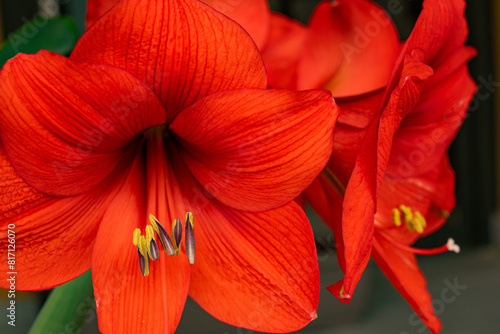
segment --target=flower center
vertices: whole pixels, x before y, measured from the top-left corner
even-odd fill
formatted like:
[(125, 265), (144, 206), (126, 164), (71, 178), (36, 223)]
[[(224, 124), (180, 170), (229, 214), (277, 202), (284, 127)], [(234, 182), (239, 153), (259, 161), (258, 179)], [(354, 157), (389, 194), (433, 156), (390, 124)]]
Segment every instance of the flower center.
[[(422, 234), (427, 226), (427, 222), (424, 216), (418, 211), (414, 211), (409, 207), (405, 205), (400, 205), (399, 208), (392, 209), (392, 216), (394, 224), (398, 227), (402, 226), (403, 221), (408, 231), (412, 232), (414, 231), (420, 234)], [(446, 244), (440, 247), (429, 249), (424, 249), (407, 246), (395, 240), (385, 233), (380, 233), (381, 236), (392, 243), (392, 244), (400, 249), (416, 254), (425, 255), (430, 255), (442, 253), (448, 251), (452, 251), (456, 253), (460, 253), (460, 247), (455, 242), (453, 238), (449, 238)], [(448, 214), (445, 210), (441, 213), (445, 216)]]
[(400, 205), (399, 208), (392, 209), (392, 215), (394, 224), (398, 227), (402, 225), (401, 217), (405, 223), (406, 228), (411, 232), (415, 231), (420, 234), (422, 234), (427, 224), (426, 220), (423, 216), (419, 211), (412, 211), (410, 207), (404, 205)]
[[(168, 256), (178, 256), (180, 253), (182, 238), (182, 223), (180, 219), (174, 219), (172, 226), (172, 240), (169, 236), (166, 230), (154, 215), (150, 214), (149, 218), (151, 225), (147, 225), (145, 229), (146, 236), (142, 235), (140, 229), (136, 228), (133, 233), (133, 244), (138, 248), (139, 261), (140, 269), (143, 276), (148, 276), (150, 271), (150, 259), (154, 261), (158, 260), (159, 256), (159, 248), (155, 238), (155, 233), (158, 238), (163, 248)], [(193, 215), (191, 212), (187, 212), (185, 220), (185, 232), (186, 255), (190, 264), (193, 265), (195, 257), (195, 249), (194, 226)]]
[(163, 138), (169, 137), (169, 136), (166, 124), (161, 124), (156, 126), (155, 126), (143, 131), (143, 136), (146, 138), (151, 138), (160, 135), (160, 137), (165, 137)]

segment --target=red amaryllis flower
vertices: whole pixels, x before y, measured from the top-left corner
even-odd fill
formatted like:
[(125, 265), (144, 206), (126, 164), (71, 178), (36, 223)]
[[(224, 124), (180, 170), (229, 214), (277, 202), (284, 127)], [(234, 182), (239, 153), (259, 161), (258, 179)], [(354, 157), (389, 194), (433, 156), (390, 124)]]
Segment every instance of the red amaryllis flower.
[[(409, 247), (417, 238), (433, 232), (441, 226), (454, 206), (454, 174), (448, 162), (446, 151), (463, 121), (476, 87), (469, 75), (466, 63), (476, 52), (464, 45), (467, 34), (467, 26), (463, 15), (465, 3), (459, 0), (439, 1), (424, 1), (424, 8), (411, 35), (405, 44), (386, 89), (359, 96), (336, 100), (341, 108), (332, 157), (323, 174), (306, 193), (311, 203), (335, 232), (340, 265), (346, 277), (329, 289), (342, 301), (348, 302), (371, 254), (394, 285), (421, 317), (433, 333), (440, 332), (441, 324), (434, 314), (424, 278), (416, 262), (415, 254), (426, 254), (459, 249), (451, 242), (435, 250), (420, 250)], [(336, 205), (328, 206), (326, 199), (337, 199)], [(382, 112), (371, 121), (371, 117), (378, 114), (377, 105), (382, 105)], [(339, 202), (342, 197), (343, 201), (341, 212)]]
[[(176, 329), (187, 294), (214, 316), (230, 324), (267, 332), (297, 331), (315, 317), (319, 291), (319, 277), (313, 235), (304, 212), (291, 200), (307, 187), (326, 164), (332, 148), (332, 133), (337, 111), (330, 93), (322, 91), (298, 92), (266, 89), (266, 74), (254, 43), (238, 25), (199, 1), (130, 1), (119, 2), (83, 35), (69, 59), (44, 51), (34, 55), (19, 55), (6, 64), (0, 74), (0, 149), (0, 203), (1, 235), (6, 235), (8, 228), (15, 228), (17, 289), (46, 289), (68, 281), (92, 267), (93, 280), (100, 330), (105, 333), (172, 333)], [(160, 225), (182, 217), (188, 212), (184, 248), (177, 219), (171, 237)], [(158, 235), (166, 251), (179, 256), (167, 256), (157, 244)], [(1, 249), (6, 257), (7, 238), (1, 238)], [(2, 272), (10, 272), (3, 261)]]

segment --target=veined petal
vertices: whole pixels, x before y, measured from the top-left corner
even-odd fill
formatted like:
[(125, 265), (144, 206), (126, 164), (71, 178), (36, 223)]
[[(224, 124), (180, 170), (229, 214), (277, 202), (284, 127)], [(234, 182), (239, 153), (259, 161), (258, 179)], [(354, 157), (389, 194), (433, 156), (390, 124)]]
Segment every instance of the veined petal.
[[(93, 281), (100, 331), (104, 333), (174, 333), (181, 316), (189, 287), (189, 265), (185, 256), (166, 256), (165, 252), (160, 252), (159, 259), (150, 263), (149, 276), (143, 276), (140, 270), (137, 249), (132, 243), (132, 238), (135, 228), (143, 228), (148, 220), (148, 203), (156, 203), (156, 198), (148, 198), (148, 182), (146, 178), (146, 168), (143, 163), (145, 160), (143, 156), (138, 155), (124, 185), (107, 210), (97, 236), (92, 261)], [(171, 218), (155, 212), (160, 220)], [(173, 205), (172, 198), (167, 204)]]
[(165, 113), (161, 104), (151, 90), (125, 71), (107, 66), (79, 63), (47, 51), (42, 51), (34, 55), (20, 54), (5, 64), (0, 75), (0, 131), (2, 140), (8, 155), (16, 170), (27, 183), (43, 193), (58, 196), (69, 196), (83, 193), (100, 183), (117, 165), (135, 138), (145, 129), (165, 122)]
[(374, 239), (372, 256), (378, 265), (394, 286), (422, 319), (426, 326), (435, 334), (440, 332), (442, 326), (440, 321), (434, 313), (432, 302), (432, 298), (427, 290), (426, 281), (424, 276), (418, 266), (415, 255), (397, 248), (375, 233)]
[(450, 56), (465, 45), (468, 32), (467, 23), (464, 15), (466, 2), (462, 0), (427, 0), (423, 2), (423, 9), (406, 43), (408, 51), (417, 50), (422, 56), (421, 61), (431, 65), (434, 69), (445, 64)]
[(0, 142), (0, 221), (5, 221), (25, 211), (49, 201), (51, 197), (39, 192), (27, 184), (14, 169), (6, 152), (1, 141)]
[[(467, 110), (476, 91), (476, 85), (468, 73), (468, 68), (464, 63), (459, 69), (447, 77), (440, 79), (439, 83), (433, 84), (432, 79), (427, 82), (422, 92), (422, 96), (415, 108), (404, 118), (398, 131), (394, 135), (393, 144), (387, 172), (394, 176), (405, 177), (421, 174), (434, 169), (448, 148), (466, 117)], [(430, 83), (432, 87), (427, 88)]]
[[(97, 229), (106, 209), (119, 188), (119, 177), (124, 170), (115, 170), (112, 177), (105, 181), (101, 187), (82, 195), (64, 198), (59, 198), (42, 195), (25, 183), (15, 171), (2, 147), (0, 147), (0, 187), (2, 196), (0, 200), (1, 213), (0, 218), (0, 253), (6, 260), (10, 254), (15, 254), (15, 267), (10, 268), (7, 261), (3, 261), (0, 265), (3, 275), (9, 276), (8, 272), (16, 272), (16, 289), (23, 290), (39, 290), (48, 289), (66, 282), (76, 277), (89, 269), (91, 265), (91, 256)], [(8, 288), (6, 279), (1, 279), (1, 287)], [(15, 243), (11, 244), (8, 235), (14, 236)]]
[(264, 332), (290, 332), (298, 330), (316, 318), (316, 311), (319, 298), (319, 276), (315, 244), (310, 225), (305, 215), (296, 203), (291, 203), (274, 210), (258, 213), (253, 213), (237, 211), (212, 202), (204, 209), (204, 214), (200, 215), (197, 230), (197, 263), (193, 266), (190, 290), (190, 296), (206, 310), (217, 318), (232, 325)]
[(309, 32), (299, 64), (298, 77), (298, 89), (325, 88), (331, 91), (335, 97), (348, 96), (366, 93), (384, 87), (388, 82), (400, 49), (400, 45), (397, 30), (390, 18), (382, 8), (372, 2), (361, 0), (338, 0), (333, 2), (325, 1), (319, 4), (312, 16), (309, 25)]
[(200, 0), (240, 24), (249, 34), (260, 49), (264, 46), (268, 35), (271, 14), (267, 0), (240, 0), (236, 1), (232, 0)]
[(344, 254), (344, 260), (338, 263), (345, 263), (344, 279), (328, 289), (342, 302), (348, 302), (352, 296), (355, 288), (370, 258), (374, 228), (374, 216), (376, 208), (377, 183), (376, 170), (372, 167), (377, 165), (377, 132), (378, 126), (377, 122), (373, 122), (366, 133), (344, 196), (342, 216), (342, 227), (336, 230), (342, 232), (343, 242), (335, 246), (343, 248), (339, 250), (339, 254)]
[(261, 211), (281, 206), (298, 196), (302, 190), (308, 186), (325, 165), (331, 153), (332, 145), (332, 134), (337, 115), (337, 108), (330, 94), (325, 91), (315, 91), (299, 92), (280, 90), (236, 90), (214, 94), (199, 101), (179, 114), (170, 128), (179, 138), (184, 150), (181, 156), (195, 177), (204, 187), (206, 191), (228, 206), (242, 210)]
[(267, 79), (260, 55), (254, 43), (245, 31), (232, 20), (196, 0), (179, 0), (167, 1), (145, 0), (123, 0), (116, 5), (81, 37), (71, 55), (72, 59), (88, 62), (112, 65), (126, 70), (145, 83), (156, 93), (166, 108), (168, 122), (170, 123), (180, 111), (198, 99), (218, 91), (240, 88), (266, 88)]

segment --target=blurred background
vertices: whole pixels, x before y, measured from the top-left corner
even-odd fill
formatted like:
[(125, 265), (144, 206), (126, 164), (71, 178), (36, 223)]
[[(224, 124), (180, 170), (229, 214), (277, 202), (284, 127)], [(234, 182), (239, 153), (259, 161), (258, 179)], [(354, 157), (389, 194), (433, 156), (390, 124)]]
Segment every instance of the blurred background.
[[(448, 222), (441, 230), (417, 243), (418, 247), (435, 247), (443, 244), (448, 237), (453, 237), (462, 248), (462, 253), (458, 255), (452, 253), (419, 258), (419, 263), (428, 280), (428, 287), (434, 299), (433, 304), (436, 312), (443, 322), (443, 333), (466, 334), (500, 333), (500, 287), (500, 228), (499, 199), (500, 181), (496, 167), (500, 162), (500, 119), (494, 111), (500, 107), (500, 94), (496, 91), (500, 86), (500, 1), (490, 0), (467, 1), (466, 15), (470, 31), (468, 44), (478, 49), (478, 56), (469, 63), (471, 75), (478, 85), (478, 92), (469, 109), (468, 116), (450, 150), (451, 160), (457, 175), (457, 205)], [(333, 333), (362, 334), (389, 333), (404, 334), (428, 332), (411, 308), (392, 286), (374, 263), (370, 263), (350, 304), (341, 304), (323, 288), (317, 319), (299, 333)], [(70, 15), (74, 21), (78, 35), (84, 32), (85, 0), (0, 0), (0, 40), (2, 41), (24, 24), (38, 17), (55, 17), (59, 15)], [(226, 325), (211, 317), (189, 299), (177, 333), (202, 334), (247, 334), (252, 332)], [(312, 212), (308, 212), (314, 225), (320, 264), (322, 287), (324, 288), (342, 278), (335, 256), (333, 236), (330, 231), (322, 225)], [(16, 327), (8, 326), (5, 318), (0, 323), (0, 333), (27, 333), (49, 291), (16, 293), (17, 316)], [(399, 30), (402, 41), (407, 38), (421, 9), (422, 0), (377, 0), (384, 9), (398, 3), (403, 10), (397, 14), (391, 15)], [(306, 23), (319, 0), (270, 0), (271, 8)], [(80, 333), (98, 333), (94, 306), (90, 302), (88, 316)], [(459, 286), (452, 301), (442, 296), (449, 285)], [(0, 310), (8, 306), (7, 290), (0, 290)], [(71, 328), (65, 333), (79, 333)]]

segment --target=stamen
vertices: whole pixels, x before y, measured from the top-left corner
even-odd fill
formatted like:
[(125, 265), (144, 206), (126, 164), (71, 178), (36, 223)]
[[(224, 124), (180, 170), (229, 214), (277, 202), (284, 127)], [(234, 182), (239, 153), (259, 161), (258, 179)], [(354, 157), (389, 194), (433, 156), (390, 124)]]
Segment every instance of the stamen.
[(149, 274), (149, 258), (146, 243), (145, 237), (141, 235), (139, 238), (138, 247), (140, 269), (143, 276), (148, 276)]
[(173, 223), (172, 224), (172, 234), (173, 244), (175, 251), (175, 255), (179, 255), (181, 247), (182, 235), (182, 223), (180, 219), (174, 219)]
[(403, 205), (400, 205), (399, 209), (400, 209), (404, 216), (405, 221), (409, 221), (408, 222), (413, 218), (413, 216), (411, 209), (407, 206)]
[(392, 216), (394, 224), (398, 227), (402, 225), (401, 218), (402, 215), (406, 228), (411, 232), (415, 231), (420, 234), (424, 232), (424, 230), (427, 225), (425, 217), (418, 211), (413, 212), (411, 208), (404, 205), (400, 205), (399, 208), (392, 209)]
[(138, 246), (139, 242), (139, 237), (140, 239), (141, 232), (139, 228), (136, 228), (133, 233), (133, 244), (136, 246)]
[(392, 215), (394, 223), (394, 224), (398, 227), (402, 225), (401, 218), (401, 210), (400, 212), (397, 208), (393, 208), (395, 209), (392, 209)]
[(147, 244), (149, 257), (154, 261), (156, 261), (159, 257), (159, 251), (158, 246), (154, 238), (154, 234), (153, 229), (151, 225), (147, 225), (146, 228), (146, 242)]
[(424, 229), (426, 226), (426, 221), (424, 217), (419, 213), (421, 212), (416, 211), (412, 220), (411, 219), (411, 224), (417, 233), (423, 233)]
[[(148, 276), (150, 271), (150, 264), (149, 259), (156, 261), (159, 257), (159, 248), (155, 238), (155, 231), (162, 245), (169, 256), (174, 255), (179, 255), (182, 238), (182, 223), (180, 219), (174, 219), (172, 226), (173, 243), (164, 228), (154, 216), (150, 213), (149, 217), (151, 224), (146, 226), (146, 235), (141, 235), (141, 230), (137, 227), (133, 233), (133, 238), (132, 242), (136, 246), (138, 250), (140, 269), (143, 276)], [(194, 264), (195, 254), (195, 249), (194, 226), (193, 215), (191, 212), (187, 212), (185, 220), (186, 224), (186, 255), (190, 264)]]
[(165, 228), (161, 225), (154, 215), (150, 214), (149, 219), (153, 229), (154, 229), (157, 234), (162, 245), (166, 253), (170, 256), (174, 255), (175, 254), (175, 250), (173, 246), (170, 238), (167, 233)]
[(186, 232), (185, 239), (186, 254), (189, 262), (192, 266), (194, 264), (195, 256), (195, 247), (194, 226), (193, 215), (191, 212), (187, 212), (185, 220), (185, 228)]

